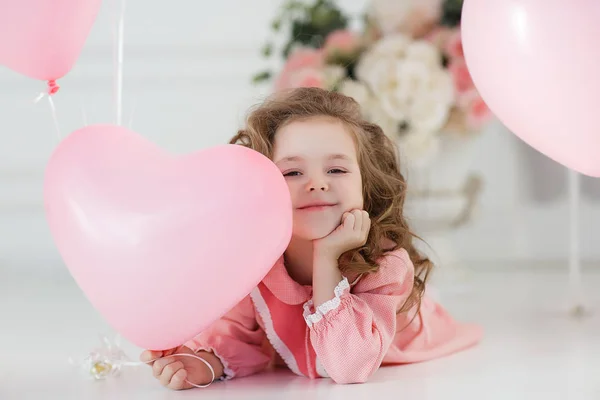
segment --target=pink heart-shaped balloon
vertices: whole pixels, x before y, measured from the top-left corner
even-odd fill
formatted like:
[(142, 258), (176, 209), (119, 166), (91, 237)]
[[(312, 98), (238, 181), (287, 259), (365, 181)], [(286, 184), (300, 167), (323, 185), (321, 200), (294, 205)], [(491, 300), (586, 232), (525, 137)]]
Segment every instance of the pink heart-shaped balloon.
[(551, 1), (547, 0), (464, 0), (461, 27), (465, 58), (474, 83), (486, 103), (496, 116), (515, 134), (535, 149), (567, 167), (587, 175), (600, 177), (600, 132), (598, 114), (600, 107), (600, 81), (597, 74), (600, 69), (600, 47), (597, 43), (600, 33), (600, 0)]
[(176, 347), (196, 335), (234, 306), (260, 282), (284, 252), (291, 238), (292, 210), (289, 189), (279, 169), (267, 158), (255, 151), (239, 145), (224, 145), (181, 156), (168, 154), (132, 131), (118, 126), (87, 126), (75, 132), (59, 144), (47, 166), (44, 185), (44, 199), (48, 223), (59, 252), (75, 280), (92, 304), (119, 333), (139, 347), (158, 350)]
[(0, 63), (24, 75), (35, 79), (48, 80), (55, 80), (69, 72), (79, 56), (100, 8), (102, 0), (0, 0)]

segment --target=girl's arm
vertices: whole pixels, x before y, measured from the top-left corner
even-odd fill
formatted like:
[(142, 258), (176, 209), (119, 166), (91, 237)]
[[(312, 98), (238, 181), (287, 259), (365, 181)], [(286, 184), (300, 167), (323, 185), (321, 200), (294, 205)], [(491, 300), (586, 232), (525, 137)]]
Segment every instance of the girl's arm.
[(210, 362), (215, 370), (223, 371), (221, 378), (225, 380), (235, 377), (243, 377), (263, 371), (270, 362), (271, 358), (262, 346), (265, 336), (264, 331), (260, 328), (256, 319), (254, 307), (250, 298), (247, 297), (220, 319), (215, 322), (207, 329), (185, 344), (189, 348)]
[(343, 279), (343, 277), (339, 269), (337, 260), (331, 257), (322, 257), (316, 256), (313, 262), (313, 305), (318, 308), (321, 305), (331, 299), (335, 289)]
[(407, 253), (403, 249), (388, 255), (381, 264), (378, 272), (364, 276), (357, 286), (361, 288), (355, 293), (350, 293), (350, 286), (346, 278), (342, 277), (336, 265), (324, 260), (314, 271), (313, 300), (306, 303), (304, 317), (309, 328), (311, 341), (319, 360), (330, 377), (337, 383), (364, 383), (379, 367), (396, 333), (396, 313), (412, 291), (414, 270)]

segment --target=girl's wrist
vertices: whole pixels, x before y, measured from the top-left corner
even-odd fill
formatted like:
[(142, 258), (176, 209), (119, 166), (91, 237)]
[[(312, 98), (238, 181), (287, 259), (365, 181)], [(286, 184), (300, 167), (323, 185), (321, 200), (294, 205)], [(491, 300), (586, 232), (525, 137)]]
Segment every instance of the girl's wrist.
[(315, 254), (313, 257), (313, 270), (316, 269), (322, 270), (323, 269), (332, 269), (336, 270), (339, 269), (338, 258), (333, 255), (329, 254)]
[(328, 249), (319, 247), (320, 246), (315, 246), (313, 250), (313, 264), (324, 262), (327, 263), (334, 263), (337, 265), (338, 260), (341, 254), (337, 254), (337, 252), (332, 249)]
[[(214, 373), (214, 380), (220, 379), (224, 374), (224, 367), (219, 358), (212, 352), (202, 350), (196, 353), (196, 355), (202, 358), (212, 366)], [(206, 376), (212, 383), (213, 376), (210, 370), (207, 365), (203, 365), (207, 372)]]

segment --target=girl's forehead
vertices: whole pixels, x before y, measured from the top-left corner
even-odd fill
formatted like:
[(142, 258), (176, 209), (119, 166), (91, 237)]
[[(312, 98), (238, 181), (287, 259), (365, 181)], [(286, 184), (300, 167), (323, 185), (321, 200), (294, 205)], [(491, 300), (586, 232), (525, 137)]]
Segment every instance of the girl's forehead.
[(355, 148), (355, 141), (353, 135), (347, 127), (339, 121), (323, 120), (307, 120), (303, 121), (295, 121), (285, 125), (276, 132), (275, 139), (275, 150), (284, 151), (296, 150), (296, 151), (321, 149), (330, 153), (335, 152), (335, 148), (339, 149), (338, 153), (354, 152)]
[(345, 139), (339, 135), (333, 134), (323, 138), (311, 133), (306, 135), (306, 137), (298, 139), (290, 137), (282, 137), (282, 140), (274, 148), (274, 157), (275, 162), (296, 162), (316, 160), (321, 161), (355, 161), (357, 157), (356, 151), (353, 140), (349, 139)]

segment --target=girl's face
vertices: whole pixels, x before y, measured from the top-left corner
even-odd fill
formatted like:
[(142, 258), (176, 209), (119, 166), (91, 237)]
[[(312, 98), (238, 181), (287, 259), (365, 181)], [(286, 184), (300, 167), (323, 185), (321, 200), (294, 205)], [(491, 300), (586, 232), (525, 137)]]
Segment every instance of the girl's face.
[(306, 240), (314, 240), (327, 236), (339, 225), (344, 212), (363, 208), (362, 182), (355, 143), (351, 134), (340, 121), (326, 118), (311, 118), (313, 119), (292, 122), (279, 129), (275, 137), (273, 161), (279, 167), (287, 182), (291, 196), (293, 208), (293, 236)]

